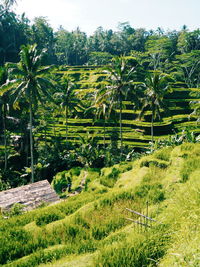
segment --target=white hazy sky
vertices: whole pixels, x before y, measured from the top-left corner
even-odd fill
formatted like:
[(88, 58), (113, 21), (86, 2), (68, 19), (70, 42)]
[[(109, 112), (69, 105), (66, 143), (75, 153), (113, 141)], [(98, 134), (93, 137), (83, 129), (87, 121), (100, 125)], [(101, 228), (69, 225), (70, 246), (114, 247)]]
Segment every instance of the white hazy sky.
[(15, 11), (19, 14), (25, 13), (30, 20), (37, 16), (42, 16), (47, 17), (50, 24), (55, 30), (61, 25), (67, 30), (72, 31), (78, 26), (88, 34), (92, 34), (96, 29), (97, 27), (101, 26), (105, 29), (111, 29), (115, 30), (119, 22), (123, 22), (128, 21), (132, 27), (137, 28), (143, 27), (147, 29), (156, 29), (157, 27), (161, 27), (165, 29), (178, 30), (185, 24), (192, 30), (200, 27), (199, 12), (200, 14), (200, 0), (18, 0), (18, 4), (15, 8)]

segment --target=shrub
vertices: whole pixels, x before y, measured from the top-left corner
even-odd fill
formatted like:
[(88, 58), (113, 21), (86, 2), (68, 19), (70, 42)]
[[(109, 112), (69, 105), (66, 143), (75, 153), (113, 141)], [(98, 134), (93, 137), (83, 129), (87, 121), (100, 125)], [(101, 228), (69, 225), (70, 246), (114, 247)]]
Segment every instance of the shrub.
[(61, 211), (57, 210), (54, 210), (52, 209), (49, 211), (44, 212), (44, 214), (40, 214), (36, 219), (36, 225), (41, 226), (51, 223), (51, 222), (63, 219), (65, 217), (65, 213), (64, 215)]
[(83, 168), (78, 167), (74, 167), (76, 168), (73, 168), (69, 171), (72, 176), (79, 176), (81, 172), (81, 169)]
[(69, 172), (65, 171), (59, 173), (53, 178), (52, 185), (55, 191), (59, 194), (61, 194), (63, 189), (65, 189), (69, 186), (68, 185), (71, 181), (71, 176)]
[(0, 192), (6, 190), (10, 188), (10, 187), (9, 183), (2, 180), (1, 177), (1, 173), (0, 176)]
[(22, 209), (24, 209), (24, 205), (23, 205), (19, 203), (15, 203), (11, 208), (8, 214), (11, 216), (14, 216), (23, 214), (24, 210)]

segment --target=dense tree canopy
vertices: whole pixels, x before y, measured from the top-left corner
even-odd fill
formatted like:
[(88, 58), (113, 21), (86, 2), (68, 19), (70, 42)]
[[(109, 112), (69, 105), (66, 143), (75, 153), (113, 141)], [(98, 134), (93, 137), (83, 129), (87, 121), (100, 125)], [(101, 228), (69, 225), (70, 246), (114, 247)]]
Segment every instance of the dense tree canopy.
[[(12, 5), (17, 1), (4, 1), (0, 6), (0, 66), (8, 61), (17, 62), (19, 59), (18, 55), (21, 45), (37, 43), (39, 49), (47, 48), (47, 52), (46, 64), (54, 64), (81, 65), (90, 63), (95, 64), (104, 64), (110, 62), (110, 56), (129, 55), (130, 53), (141, 52), (145, 58), (144, 65), (154, 69), (160, 69), (166, 72), (177, 55), (187, 54), (200, 49), (200, 29), (191, 31), (185, 26), (179, 31), (165, 31), (159, 27), (157, 30), (147, 30), (143, 28), (134, 29), (128, 22), (119, 23), (117, 31), (110, 29), (106, 30), (99, 26), (92, 35), (88, 36), (78, 28), (70, 32), (61, 26), (58, 30), (54, 31), (46, 17), (39, 17), (35, 18), (32, 25), (25, 15), (17, 16), (12, 10)], [(100, 60), (100, 54), (104, 60)]]

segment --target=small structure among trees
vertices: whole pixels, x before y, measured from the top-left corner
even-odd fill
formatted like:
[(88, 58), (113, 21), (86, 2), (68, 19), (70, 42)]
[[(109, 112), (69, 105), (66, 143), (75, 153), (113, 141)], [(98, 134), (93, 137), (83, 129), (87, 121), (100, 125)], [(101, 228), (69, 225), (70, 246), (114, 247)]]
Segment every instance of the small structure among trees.
[(50, 203), (55, 202), (59, 200), (58, 196), (52, 188), (47, 180), (43, 180), (38, 182), (23, 186), (15, 188), (0, 192), (0, 209), (5, 210), (7, 210), (11, 208), (14, 204), (18, 203), (23, 205), (24, 206), (24, 210), (30, 210), (37, 207), (42, 204), (45, 203)]

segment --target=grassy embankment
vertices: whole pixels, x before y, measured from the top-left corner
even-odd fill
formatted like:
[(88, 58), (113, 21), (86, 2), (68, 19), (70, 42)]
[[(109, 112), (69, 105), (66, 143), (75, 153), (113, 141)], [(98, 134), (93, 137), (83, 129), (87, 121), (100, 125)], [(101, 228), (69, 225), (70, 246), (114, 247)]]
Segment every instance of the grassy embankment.
[[(199, 229), (200, 209), (200, 178), (200, 144), (186, 144), (173, 148), (164, 148), (151, 155), (143, 157), (135, 162), (125, 163), (100, 170), (82, 170), (79, 176), (73, 176), (74, 191), (83, 174), (87, 173), (85, 190), (80, 194), (65, 200), (55, 205), (41, 208), (13, 218), (0, 220), (0, 264), (7, 267), (60, 266), (139, 266), (184, 266), (199, 266), (200, 260), (200, 233)], [(128, 213), (126, 207), (146, 214), (146, 204), (147, 200), (149, 204), (149, 215), (157, 221), (147, 231), (125, 219), (130, 217), (138, 221), (138, 216)]]

